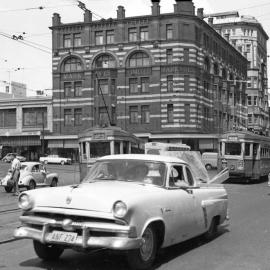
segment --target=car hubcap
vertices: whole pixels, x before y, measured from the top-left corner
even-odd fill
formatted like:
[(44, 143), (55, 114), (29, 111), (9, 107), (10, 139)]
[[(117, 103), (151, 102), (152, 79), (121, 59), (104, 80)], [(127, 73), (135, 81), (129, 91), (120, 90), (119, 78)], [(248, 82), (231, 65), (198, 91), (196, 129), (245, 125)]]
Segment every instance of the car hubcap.
[(154, 245), (153, 242), (153, 234), (151, 230), (150, 229), (146, 229), (144, 233), (142, 238), (143, 240), (143, 244), (140, 249), (141, 256), (144, 261), (148, 261), (150, 258), (152, 254)]

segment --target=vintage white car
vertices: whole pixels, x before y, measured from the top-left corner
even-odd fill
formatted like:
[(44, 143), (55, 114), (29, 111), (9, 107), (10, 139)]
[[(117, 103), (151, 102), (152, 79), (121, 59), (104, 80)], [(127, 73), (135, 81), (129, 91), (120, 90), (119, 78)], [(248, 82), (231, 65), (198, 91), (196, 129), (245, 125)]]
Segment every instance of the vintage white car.
[(49, 156), (41, 157), (40, 156), (39, 161), (45, 164), (52, 163), (64, 165), (65, 164), (71, 164), (72, 162), (71, 158), (68, 158), (62, 157), (58, 155), (47, 155)]
[(16, 239), (27, 238), (33, 239), (33, 243), (36, 254), (42, 259), (47, 260), (57, 259), (67, 247), (79, 250), (84, 250), (104, 248), (125, 251), (131, 268), (136, 269), (146, 269), (150, 267), (155, 259), (158, 249), (167, 247), (194, 237), (203, 234), (209, 239), (215, 236), (219, 225), (223, 223), (227, 217), (227, 209), (228, 197), (223, 185), (199, 184), (194, 177), (190, 165), (179, 158), (153, 155), (129, 154), (125, 155), (115, 155), (102, 157), (92, 166), (88, 174), (81, 184), (49, 189), (35, 190), (23, 192), (19, 198), (19, 207), (23, 210), (23, 214), (20, 218), (22, 225), (13, 232)]
[[(22, 162), (21, 165), (20, 175), (18, 183), (20, 189), (21, 188), (25, 187), (29, 190), (34, 189), (39, 186), (49, 186), (53, 187), (57, 186), (59, 178), (58, 174), (56, 173), (48, 173), (44, 165), (38, 162)], [(5, 187), (6, 192), (11, 192), (13, 188), (13, 184), (10, 184), (11, 178), (11, 171), (9, 171), (5, 177), (1, 180), (1, 185)]]

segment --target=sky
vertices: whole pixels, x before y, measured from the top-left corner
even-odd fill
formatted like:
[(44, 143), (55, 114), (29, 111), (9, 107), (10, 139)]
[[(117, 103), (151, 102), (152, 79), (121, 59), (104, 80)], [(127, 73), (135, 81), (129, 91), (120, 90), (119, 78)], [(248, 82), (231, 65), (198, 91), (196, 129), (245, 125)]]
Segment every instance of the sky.
[[(52, 23), (52, 14), (56, 12), (60, 14), (63, 23), (79, 22), (83, 20), (83, 11), (77, 6), (78, 2), (75, 0), (0, 0), (0, 89), (4, 88), (5, 82), (15, 81), (27, 84), (28, 94), (34, 96), (36, 90), (52, 89), (51, 54), (51, 32), (49, 28)], [(228, 0), (224, 1), (218, 0), (193, 0), (195, 8), (204, 8), (205, 13), (221, 12), (234, 10), (238, 10), (241, 15), (251, 15), (256, 17), (270, 37), (270, 4), (269, 0)], [(139, 15), (149, 15), (151, 12), (151, 0), (138, 0), (134, 1), (126, 0), (82, 0), (86, 7), (91, 10), (94, 15), (94, 19), (105, 18), (115, 18), (117, 8), (120, 4), (125, 7), (127, 17)], [(161, 13), (173, 12), (173, 5), (176, 0), (161, 0)], [(270, 54), (270, 41), (268, 41), (268, 54)], [(23, 39), (13, 40), (14, 35), (17, 39), (20, 35)]]

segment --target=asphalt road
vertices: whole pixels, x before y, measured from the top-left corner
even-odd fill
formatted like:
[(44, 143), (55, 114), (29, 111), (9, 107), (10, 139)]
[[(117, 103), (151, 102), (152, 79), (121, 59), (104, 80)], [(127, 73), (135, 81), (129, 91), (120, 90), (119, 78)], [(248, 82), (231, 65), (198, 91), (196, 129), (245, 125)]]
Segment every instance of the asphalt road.
[[(172, 270), (195, 270), (199, 269), (206, 270), (270, 270), (270, 257), (269, 253), (270, 239), (270, 209), (269, 205), (270, 199), (270, 191), (265, 181), (257, 184), (240, 184), (224, 183), (229, 195), (230, 220), (220, 227), (219, 235), (215, 239), (208, 243), (199, 238), (166, 249), (159, 253), (153, 269)], [(117, 254), (106, 251), (102, 251), (91, 254), (80, 253), (72, 250), (66, 250), (63, 254), (58, 262), (44, 262), (39, 259), (34, 252), (31, 240), (19, 240), (0, 244), (0, 269), (29, 269), (33, 270), (37, 269), (70, 270), (74, 269), (101, 270), (127, 270), (128, 268), (123, 254)], [(0, 235), (13, 230), (12, 226), (15, 226), (19, 212), (9, 212), (0, 215)], [(16, 198), (0, 190), (0, 200), (1, 210), (8, 209), (16, 204)], [(72, 179), (64, 181), (75, 181), (70, 172), (66, 174)], [(60, 166), (59, 170), (63, 170)]]

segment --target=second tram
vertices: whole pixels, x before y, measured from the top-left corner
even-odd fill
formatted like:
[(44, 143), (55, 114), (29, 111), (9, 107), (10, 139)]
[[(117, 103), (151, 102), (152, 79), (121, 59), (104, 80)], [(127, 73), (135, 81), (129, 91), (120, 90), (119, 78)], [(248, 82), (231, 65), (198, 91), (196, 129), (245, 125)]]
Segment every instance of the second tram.
[(218, 166), (220, 170), (225, 167), (228, 167), (230, 177), (242, 179), (247, 181), (250, 180), (257, 180), (261, 177), (266, 176), (270, 173), (270, 138), (263, 136), (257, 135), (253, 133), (246, 131), (232, 131), (226, 133), (221, 136), (219, 144), (219, 151)]

